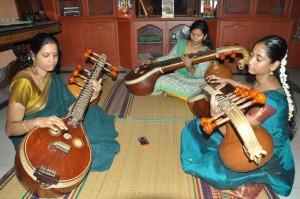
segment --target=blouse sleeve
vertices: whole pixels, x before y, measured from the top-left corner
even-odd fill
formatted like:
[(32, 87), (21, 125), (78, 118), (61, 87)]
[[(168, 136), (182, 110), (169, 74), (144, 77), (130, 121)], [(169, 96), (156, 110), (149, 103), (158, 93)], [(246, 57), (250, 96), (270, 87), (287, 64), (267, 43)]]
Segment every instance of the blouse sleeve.
[(9, 103), (20, 103), (24, 106), (26, 107), (27, 103), (29, 102), (32, 91), (32, 84), (30, 79), (28, 78), (22, 77), (24, 78), (19, 77), (14, 79), (13, 80), (10, 86), (9, 91), (10, 92)]

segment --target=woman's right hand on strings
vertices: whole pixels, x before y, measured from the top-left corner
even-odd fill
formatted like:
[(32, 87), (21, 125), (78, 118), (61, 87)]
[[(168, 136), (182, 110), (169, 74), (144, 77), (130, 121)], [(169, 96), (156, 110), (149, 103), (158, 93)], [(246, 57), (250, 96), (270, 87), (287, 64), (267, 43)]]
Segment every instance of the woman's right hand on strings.
[(206, 80), (208, 83), (228, 83), (227, 80), (229, 79), (225, 78), (215, 75), (211, 75), (207, 77)]
[(222, 91), (216, 90), (212, 92), (210, 99), (210, 113), (212, 117), (213, 117), (221, 112), (219, 107), (218, 104), (219, 104), (217, 100), (216, 101), (216, 96), (224, 93), (220, 92)]
[(56, 116), (50, 116), (46, 117), (39, 117), (34, 120), (35, 126), (42, 128), (49, 128), (54, 131), (62, 130), (66, 130), (68, 129), (66, 125), (62, 119)]
[(147, 59), (143, 61), (142, 62), (143, 65), (148, 64), (152, 64), (157, 62), (157, 60), (155, 59)]
[(151, 64), (153, 62), (149, 59), (145, 60), (143, 60), (142, 63), (143, 65), (147, 64)]

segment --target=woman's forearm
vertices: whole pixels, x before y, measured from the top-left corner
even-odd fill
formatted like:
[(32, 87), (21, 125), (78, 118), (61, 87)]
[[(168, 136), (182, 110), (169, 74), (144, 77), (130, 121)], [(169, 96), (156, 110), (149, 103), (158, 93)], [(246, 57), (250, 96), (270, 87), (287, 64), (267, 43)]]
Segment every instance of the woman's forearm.
[(38, 127), (38, 122), (37, 118), (33, 118), (33, 119), (24, 120), (22, 121), (18, 121), (6, 122), (6, 125), (5, 130), (7, 135), (10, 136), (20, 136), (25, 134), (31, 131), (35, 128)]

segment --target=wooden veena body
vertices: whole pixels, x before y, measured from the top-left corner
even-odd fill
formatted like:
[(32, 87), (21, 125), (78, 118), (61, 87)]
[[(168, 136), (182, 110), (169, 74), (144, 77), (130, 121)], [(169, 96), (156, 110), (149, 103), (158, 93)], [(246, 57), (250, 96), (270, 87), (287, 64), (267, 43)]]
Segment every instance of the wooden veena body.
[[(209, 117), (209, 111), (210, 111), (208, 99), (201, 91), (201, 89), (197, 92), (188, 98), (187, 102), (189, 107), (191, 111), (197, 118), (204, 117)], [(204, 76), (205, 78), (211, 75), (216, 75), (220, 77), (232, 78), (232, 72), (230, 67), (226, 65), (222, 64), (220, 64), (217, 60), (213, 60), (210, 66), (207, 70)], [(211, 86), (216, 90), (219, 90), (225, 94), (230, 92), (233, 91), (233, 87), (230, 85), (226, 83), (222, 83), (220, 84), (208, 84)]]
[[(24, 138), (17, 151), (15, 161), (16, 174), (18, 179), (25, 187), (27, 189), (37, 195), (43, 197), (54, 197), (63, 195), (71, 191), (81, 183), (88, 171), (91, 163), (92, 157), (90, 145), (86, 137), (81, 124), (77, 127), (73, 127), (73, 123), (72, 125), (68, 125), (69, 130), (65, 132), (59, 132), (57, 135), (48, 128), (38, 128), (32, 131)], [(65, 134), (70, 134), (72, 138), (68, 139), (63, 138)], [(63, 120), (67, 124), (69, 119), (69, 116)]]
[[(230, 94), (229, 97), (225, 95), (221, 95), (215, 96), (219, 103), (219, 108), (221, 109), (221, 113), (213, 118), (201, 118), (201, 124), (205, 132), (209, 134), (212, 133), (215, 127), (226, 122), (226, 133), (219, 147), (219, 154), (224, 164), (230, 169), (237, 172), (248, 172), (261, 167), (272, 157), (274, 149), (273, 139), (269, 133), (261, 126), (251, 126), (241, 110), (255, 103), (265, 103), (266, 99), (264, 94), (253, 90), (242, 93), (239, 91), (244, 89), (237, 87), (235, 92)], [(202, 85), (203, 91), (209, 96), (215, 89), (208, 85)], [(228, 118), (222, 118), (225, 114)]]
[[(152, 93), (154, 89), (155, 82), (161, 75), (175, 70), (184, 67), (184, 64), (179, 57), (171, 59), (167, 60), (150, 64), (141, 65), (130, 71), (125, 77), (125, 81), (124, 82), (128, 90), (135, 95), (142, 96), (148, 95)], [(228, 46), (226, 47), (218, 48), (214, 50), (211, 50), (194, 54), (189, 54), (190, 57), (195, 57), (192, 64), (195, 64), (217, 58), (222, 55), (223, 56), (239, 53), (243, 54), (244, 59), (241, 59), (238, 64), (240, 69), (243, 69), (246, 63), (245, 60), (248, 60), (249, 55), (247, 51), (244, 47), (240, 46)]]
[(31, 192), (42, 197), (54, 197), (63, 195), (71, 191), (81, 183), (89, 170), (92, 159), (91, 147), (82, 126), (82, 122), (87, 108), (93, 92), (93, 88), (90, 80), (94, 79), (98, 80), (105, 64), (106, 59), (106, 55), (101, 55), (95, 64), (81, 91), (79, 96), (69, 115), (63, 119), (68, 128), (68, 131), (53, 131), (49, 128), (37, 128), (27, 134), (18, 148), (15, 158), (15, 165), (16, 175), (19, 181)]

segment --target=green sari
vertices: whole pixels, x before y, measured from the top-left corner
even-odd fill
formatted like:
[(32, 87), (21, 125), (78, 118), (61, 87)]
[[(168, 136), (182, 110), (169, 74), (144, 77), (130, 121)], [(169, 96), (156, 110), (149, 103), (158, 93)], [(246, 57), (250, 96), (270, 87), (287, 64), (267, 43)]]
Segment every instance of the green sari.
[[(205, 71), (209, 68), (211, 61), (206, 61), (193, 65), (196, 70), (192, 76), (186, 67), (178, 69), (173, 72), (167, 73), (159, 77), (155, 83), (154, 90), (151, 95), (159, 95), (164, 92), (171, 96), (177, 97), (180, 99), (187, 101), (189, 97), (201, 91), (200, 85), (201, 85), (207, 81), (204, 79)], [(156, 59), (159, 62), (175, 58), (187, 53), (187, 45), (186, 47), (187, 39), (178, 39), (176, 44), (173, 48), (168, 55)], [(201, 52), (205, 52), (209, 47), (205, 47), (201, 49)]]

